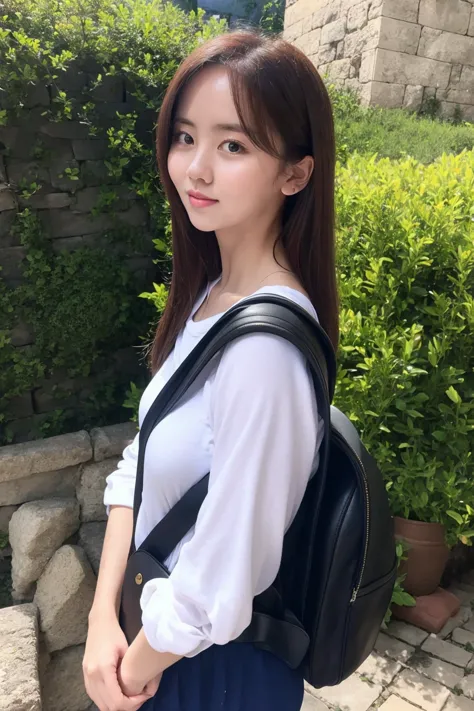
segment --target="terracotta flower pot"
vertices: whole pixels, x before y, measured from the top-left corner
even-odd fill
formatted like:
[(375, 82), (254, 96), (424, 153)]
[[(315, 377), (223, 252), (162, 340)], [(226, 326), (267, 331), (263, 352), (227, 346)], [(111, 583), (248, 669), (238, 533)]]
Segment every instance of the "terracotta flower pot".
[(402, 584), (405, 590), (413, 596), (428, 595), (434, 592), (439, 585), (449, 556), (449, 549), (445, 542), (445, 530), (443, 524), (435, 523), (420, 522), (395, 516), (394, 519), (396, 539), (403, 539), (409, 546), (409, 550), (405, 554), (408, 558), (400, 564), (400, 574), (406, 573), (406, 577)]

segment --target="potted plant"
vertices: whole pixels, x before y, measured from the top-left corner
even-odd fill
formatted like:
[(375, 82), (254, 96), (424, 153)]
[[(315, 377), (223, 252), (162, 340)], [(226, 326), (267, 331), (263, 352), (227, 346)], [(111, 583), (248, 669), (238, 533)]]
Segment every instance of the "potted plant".
[[(412, 447), (402, 447), (402, 460), (404, 465), (391, 475), (387, 484), (397, 539), (405, 541), (409, 547), (406, 561), (401, 564), (401, 572), (406, 573), (404, 588), (414, 596), (431, 594), (439, 585), (452, 548), (458, 541), (472, 545), (474, 509), (469, 502), (474, 503), (474, 484), (467, 465), (470, 458), (469, 436), (471, 403), (463, 404), (457, 390), (451, 385), (445, 392), (445, 403), (440, 396), (437, 407), (440, 414), (430, 437), (413, 442)], [(427, 394), (425, 402), (431, 404)]]

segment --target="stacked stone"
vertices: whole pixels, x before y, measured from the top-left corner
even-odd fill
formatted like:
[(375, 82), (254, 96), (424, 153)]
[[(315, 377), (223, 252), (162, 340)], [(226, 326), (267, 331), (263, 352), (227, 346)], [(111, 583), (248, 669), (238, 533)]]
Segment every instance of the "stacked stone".
[[(104, 239), (104, 232), (117, 225), (134, 228), (144, 235), (138, 250), (132, 252), (125, 242), (114, 242), (114, 250), (121, 254), (124, 266), (144, 284), (155, 276), (153, 261), (153, 245), (148, 224), (148, 211), (134, 192), (123, 185), (113, 185), (117, 180), (108, 175), (104, 161), (109, 155), (106, 140), (89, 136), (88, 126), (78, 121), (52, 122), (41, 114), (52, 105), (54, 94), (45, 86), (39, 85), (31, 88), (22, 117), (0, 130), (0, 277), (12, 289), (22, 284), (22, 268), (28, 252), (12, 229), (17, 210), (29, 206), (39, 217), (55, 252), (70, 251), (79, 247), (110, 246)], [(105, 367), (102, 363), (89, 377), (69, 378), (66, 372), (57, 370), (52, 376), (37, 383), (34, 389), (8, 402), (9, 426), (14, 435), (14, 442), (22, 442), (36, 437), (38, 428), (55, 408), (61, 408), (72, 414), (78, 403), (92, 393)], [(137, 106), (125, 80), (120, 77), (105, 77), (102, 85), (91, 92), (99, 126), (112, 126), (116, 120), (116, 112), (138, 111), (137, 130), (140, 140), (151, 143), (156, 113)], [(135, 378), (140, 372), (136, 351), (132, 345), (119, 350), (106, 366)], [(68, 70), (58, 87), (73, 97), (80, 97), (93, 77), (94, 72)], [(35, 341), (35, 334), (29, 324), (18, 322), (10, 333), (12, 345), (18, 349), (30, 349)], [(119, 197), (114, 214), (91, 214), (100, 197), (102, 185), (112, 187)], [(37, 183), (42, 187), (27, 201), (19, 195), (22, 181)], [(67, 400), (57, 398), (55, 391), (58, 386), (72, 394)], [(69, 168), (77, 171), (77, 179), (71, 179), (65, 171)]]
[(287, 3), (284, 36), (308, 55), (322, 73), (327, 73), (336, 84), (358, 90), (363, 103), (418, 110), (424, 101), (434, 97), (439, 100), (441, 113), (445, 117), (452, 117), (458, 105), (463, 119), (474, 122), (474, 0), (294, 0)]
[(0, 711), (40, 711), (41, 706), (47, 711), (83, 711), (91, 705), (83, 684), (82, 661), (87, 633), (88, 615), (93, 600), (105, 531), (106, 513), (103, 501), (106, 476), (115, 469), (124, 448), (136, 435), (136, 427), (132, 422), (70, 434), (0, 448), (0, 521), (3, 532), (8, 527), (12, 556), (12, 595), (15, 606), (0, 610), (0, 631), (11, 636), (12, 643), (0, 648), (0, 679), (7, 676), (8, 665), (18, 670), (6, 689), (0, 692)]

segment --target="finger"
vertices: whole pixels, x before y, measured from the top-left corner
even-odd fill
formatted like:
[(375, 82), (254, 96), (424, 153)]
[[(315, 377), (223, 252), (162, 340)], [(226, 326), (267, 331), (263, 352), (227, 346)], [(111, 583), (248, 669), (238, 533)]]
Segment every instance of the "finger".
[(103, 687), (97, 689), (95, 696), (96, 700), (94, 702), (100, 711), (111, 711), (107, 698), (103, 691)]
[(152, 679), (146, 686), (144, 690), (144, 693), (148, 694), (153, 697), (156, 693), (159, 687), (161, 679), (161, 675), (160, 677)]
[(129, 697), (124, 696), (123, 705), (121, 707), (121, 711), (137, 711), (144, 703), (150, 699), (149, 695), (144, 694), (140, 694), (140, 695)]
[(122, 711), (124, 702), (124, 696), (119, 686), (117, 690), (111, 690), (109, 684), (108, 686), (103, 679), (100, 690), (100, 695), (104, 708), (99, 711)]
[(112, 664), (103, 670), (102, 679), (103, 688), (102, 689), (102, 695), (106, 700), (110, 710), (115, 709), (119, 709), (123, 699), (123, 693), (117, 677), (117, 669)]
[(84, 679), (84, 685), (88, 696), (91, 700), (97, 707), (101, 711), (109, 711), (105, 702), (100, 693), (97, 689), (97, 685), (90, 683), (86, 676)]

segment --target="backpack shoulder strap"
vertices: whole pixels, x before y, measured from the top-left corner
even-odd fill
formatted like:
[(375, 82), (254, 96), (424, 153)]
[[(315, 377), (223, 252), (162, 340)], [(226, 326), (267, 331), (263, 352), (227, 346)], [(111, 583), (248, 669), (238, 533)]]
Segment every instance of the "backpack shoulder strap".
[[(147, 413), (140, 430), (137, 469), (134, 497), (134, 514), (131, 552), (135, 551), (134, 542), (137, 518), (142, 499), (144, 454), (147, 441), (154, 427), (170, 412), (206, 365), (225, 345), (246, 334), (256, 332), (272, 333), (288, 340), (298, 347), (308, 360), (316, 391), (319, 412), (324, 421), (325, 433), (323, 439), (318, 470), (321, 485), (318, 506), (321, 500), (328, 458), (330, 422), (330, 403), (334, 394), (336, 366), (335, 354), (327, 334), (313, 317), (304, 309), (289, 299), (278, 295), (260, 294), (248, 298), (231, 308), (212, 326), (178, 368), (160, 392)], [(209, 474), (193, 486), (154, 528), (142, 545), (162, 563), (195, 523), (201, 505), (207, 493)]]

